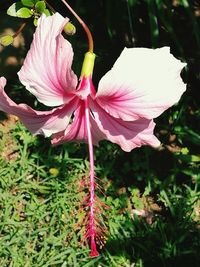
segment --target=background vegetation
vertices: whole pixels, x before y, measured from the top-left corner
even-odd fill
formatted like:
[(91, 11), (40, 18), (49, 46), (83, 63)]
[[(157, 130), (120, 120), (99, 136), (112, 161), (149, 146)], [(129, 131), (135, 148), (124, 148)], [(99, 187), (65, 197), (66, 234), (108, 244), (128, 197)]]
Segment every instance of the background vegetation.
[[(52, 148), (49, 140), (42, 137), (33, 137), (15, 117), (1, 113), (0, 130), (0, 267), (11, 267), (104, 266), (169, 267), (200, 266), (200, 236), (199, 232), (200, 222), (200, 201), (199, 197), (200, 177), (199, 171), (200, 159), (200, 96), (200, 1), (138, 0), (77, 0), (69, 2), (88, 24), (94, 36), (97, 57), (94, 75), (95, 86), (106, 71), (108, 71), (124, 47), (153, 47), (170, 46), (172, 54), (188, 64), (181, 76), (188, 85), (187, 90), (179, 104), (168, 110), (157, 121), (156, 134), (162, 142), (162, 146), (157, 150), (147, 147), (136, 149), (129, 153), (122, 152), (119, 147), (107, 142), (102, 142), (99, 148), (95, 148), (96, 171), (103, 184), (107, 196), (104, 200), (111, 208), (108, 212), (108, 223), (109, 233), (107, 243), (103, 249), (100, 257), (93, 259), (89, 258), (89, 249), (80, 246), (80, 237), (77, 225), (78, 218), (82, 215), (79, 211), (79, 203), (82, 198), (82, 190), (78, 193), (80, 181), (88, 173), (87, 147), (83, 144), (71, 143)], [(26, 92), (17, 79), (16, 72), (19, 68), (30, 44), (34, 27), (30, 21), (16, 45), (0, 49), (0, 75), (8, 78), (9, 82), (7, 90), (12, 98), (19, 102), (26, 102), (37, 108), (38, 102)], [(84, 33), (75, 20), (59, 1), (51, 0), (51, 5), (64, 16), (68, 16), (77, 27), (77, 34), (69, 38), (75, 51), (75, 61), (73, 67), (78, 75), (87, 43)], [(21, 23), (20, 19), (11, 18), (4, 14), (13, 1), (3, 1), (0, 4), (1, 17), (0, 22), (0, 29), (2, 33), (9, 28), (16, 30)], [(135, 214), (142, 210), (143, 216)]]

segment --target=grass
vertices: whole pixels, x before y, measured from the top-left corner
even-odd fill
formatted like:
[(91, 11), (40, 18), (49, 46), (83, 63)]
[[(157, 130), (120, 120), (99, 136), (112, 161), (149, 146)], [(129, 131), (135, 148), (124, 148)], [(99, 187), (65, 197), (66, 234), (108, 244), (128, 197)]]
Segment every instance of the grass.
[[(11, 266), (15, 267), (76, 266), (185, 266), (198, 266), (199, 262), (198, 253), (200, 247), (199, 230), (199, 215), (200, 211), (199, 190), (200, 174), (195, 174), (190, 181), (189, 178), (182, 182), (181, 177), (174, 177), (176, 172), (166, 176), (165, 180), (161, 177), (157, 177), (151, 166), (151, 158), (155, 158), (159, 152), (148, 148), (137, 150), (127, 157), (127, 162), (121, 163), (121, 174), (116, 168), (124, 154), (115, 146), (102, 143), (101, 147), (96, 152), (97, 172), (105, 183), (105, 189), (107, 197), (105, 201), (111, 208), (108, 212), (108, 224), (109, 232), (107, 244), (103, 249), (100, 257), (92, 259), (88, 256), (89, 252), (88, 248), (80, 245), (80, 234), (76, 227), (78, 219), (81, 214), (78, 209), (82, 197), (78, 190), (80, 181), (87, 173), (88, 161), (83, 159), (88, 156), (85, 145), (72, 144), (51, 148), (49, 141), (39, 137), (34, 137), (12, 116), (2, 122), (0, 148), (1, 155), (0, 162), (1, 167), (0, 176), (0, 266), (4, 267)], [(146, 214), (143, 218), (134, 214), (134, 210), (145, 210)], [(135, 176), (127, 177), (123, 182), (118, 176), (126, 174)], [(102, 161), (102, 154), (106, 155)], [(132, 160), (136, 162), (132, 166)]]

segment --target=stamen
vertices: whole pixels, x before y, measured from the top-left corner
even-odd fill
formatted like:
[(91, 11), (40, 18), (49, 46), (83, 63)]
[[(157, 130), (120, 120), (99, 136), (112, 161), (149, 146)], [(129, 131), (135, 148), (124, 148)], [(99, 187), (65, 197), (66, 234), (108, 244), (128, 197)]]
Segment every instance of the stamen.
[(95, 217), (94, 213), (95, 209), (94, 204), (95, 206), (95, 183), (94, 164), (94, 156), (92, 139), (91, 130), (90, 117), (89, 119), (90, 113), (90, 111), (88, 103), (88, 99), (86, 97), (85, 104), (85, 109), (86, 123), (88, 139), (89, 158), (90, 162), (90, 175), (89, 173), (90, 179), (90, 201), (89, 199), (90, 205), (89, 203), (90, 209), (89, 221), (88, 234), (86, 231), (86, 236), (88, 235), (89, 239), (90, 237), (91, 251), (90, 256), (93, 257), (95, 257), (99, 255), (99, 254), (96, 247), (95, 238), (96, 234), (95, 227)]

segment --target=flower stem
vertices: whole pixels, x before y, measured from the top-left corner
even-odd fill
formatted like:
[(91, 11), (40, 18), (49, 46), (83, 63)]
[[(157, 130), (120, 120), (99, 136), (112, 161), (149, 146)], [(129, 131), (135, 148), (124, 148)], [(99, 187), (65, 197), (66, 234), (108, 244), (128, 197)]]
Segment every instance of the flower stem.
[(90, 197), (89, 201), (90, 205), (89, 222), (89, 227), (91, 251), (90, 255), (91, 257), (95, 257), (99, 255), (99, 254), (96, 247), (95, 238), (96, 233), (95, 232), (95, 217), (94, 213), (95, 207), (94, 208), (95, 202), (95, 184), (94, 165), (94, 156), (92, 138), (91, 132), (90, 117), (90, 112), (88, 102), (88, 98), (86, 98), (85, 101), (85, 112), (86, 124), (88, 139), (89, 160), (90, 162), (90, 172), (89, 176), (90, 180)]
[(88, 40), (88, 51), (92, 53), (93, 53), (94, 47), (94, 45), (92, 35), (89, 29), (85, 23), (79, 16), (72, 8), (65, 0), (61, 0), (64, 4), (76, 18), (82, 26), (84, 30), (86, 33)]
[(27, 23), (26, 22), (22, 23), (22, 25), (20, 27), (17, 31), (17, 32), (14, 33), (13, 38), (17, 37), (23, 30)]

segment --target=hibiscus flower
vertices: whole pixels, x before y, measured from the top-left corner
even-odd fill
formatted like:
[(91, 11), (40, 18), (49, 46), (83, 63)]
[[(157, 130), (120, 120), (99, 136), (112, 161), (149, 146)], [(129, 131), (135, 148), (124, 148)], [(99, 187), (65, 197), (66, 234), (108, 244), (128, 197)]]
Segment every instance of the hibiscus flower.
[(0, 77), (0, 110), (18, 116), (27, 128), (34, 134), (41, 134), (47, 137), (51, 136), (54, 145), (70, 141), (86, 142), (89, 146), (90, 160), (91, 191), (90, 196), (90, 236), (92, 249), (91, 256), (98, 255), (94, 242), (95, 232), (93, 217), (94, 191), (94, 182), (93, 145), (97, 145), (102, 140), (108, 140), (119, 145), (123, 150), (128, 152), (137, 147), (148, 145), (156, 147), (161, 143), (153, 133), (155, 125), (153, 120), (169, 107), (178, 102), (186, 87), (181, 78), (180, 73), (185, 64), (176, 59), (170, 52), (169, 46), (157, 49), (139, 48), (125, 48), (110, 71), (105, 74), (100, 81), (96, 92), (92, 82), (92, 74), (95, 57), (93, 52), (86, 53), (79, 82), (71, 68), (73, 57), (73, 51), (70, 43), (63, 37), (62, 32), (68, 20), (56, 12), (53, 16), (48, 17), (44, 15), (39, 19), (37, 28), (29, 51), (22, 67), (18, 74), (21, 83), (43, 104), (50, 107), (55, 107), (50, 111), (37, 111), (25, 104), (17, 104), (7, 96), (4, 90), (7, 81), (4, 77)]
[[(153, 133), (155, 124), (152, 120), (179, 100), (186, 87), (181, 78), (180, 73), (185, 64), (176, 59), (171, 55), (168, 47), (155, 49), (139, 48), (125, 48), (111, 70), (101, 78), (96, 94), (91, 77), (92, 73), (82, 75), (78, 86), (78, 80), (71, 68), (73, 56), (71, 44), (62, 36), (62, 30), (68, 20), (57, 13), (50, 17), (42, 16), (37, 27), (32, 44), (21, 69), (18, 74), (21, 82), (40, 102), (47, 106), (56, 107), (50, 111), (37, 111), (24, 104), (16, 104), (4, 93), (5, 78), (0, 78), (0, 110), (18, 116), (28, 129), (34, 134), (42, 134), (47, 137), (52, 135), (52, 143), (57, 144), (69, 141), (83, 141), (88, 142), (85, 114), (85, 103), (87, 99), (89, 107), (89, 118), (93, 143), (97, 145), (100, 140), (108, 140), (121, 146), (123, 150), (130, 151), (134, 148), (143, 145), (159, 146), (159, 142)], [(95, 55), (88, 52), (85, 57), (92, 61)], [(69, 122), (73, 115), (73, 123)]]

